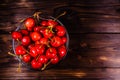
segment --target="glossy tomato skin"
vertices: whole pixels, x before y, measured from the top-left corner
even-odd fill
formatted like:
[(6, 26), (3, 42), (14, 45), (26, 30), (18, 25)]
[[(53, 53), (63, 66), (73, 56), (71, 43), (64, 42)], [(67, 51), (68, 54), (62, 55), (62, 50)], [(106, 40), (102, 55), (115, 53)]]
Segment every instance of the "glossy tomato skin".
[(50, 44), (54, 47), (59, 47), (62, 43), (62, 41), (60, 37), (56, 36), (55, 36), (51, 39)]
[(22, 45), (18, 45), (15, 49), (17, 55), (22, 55), (26, 54), (26, 52), (23, 46)]
[(35, 21), (34, 18), (30, 17), (28, 18), (24, 21), (25, 28), (26, 27), (30, 32), (35, 25)]
[(32, 32), (31, 35), (31, 39), (34, 41), (36, 41), (40, 40), (42, 36), (41, 35), (39, 32)]
[(22, 38), (22, 34), (20, 32), (16, 31), (15, 31), (13, 32), (12, 33), (12, 38), (16, 40), (21, 40)]

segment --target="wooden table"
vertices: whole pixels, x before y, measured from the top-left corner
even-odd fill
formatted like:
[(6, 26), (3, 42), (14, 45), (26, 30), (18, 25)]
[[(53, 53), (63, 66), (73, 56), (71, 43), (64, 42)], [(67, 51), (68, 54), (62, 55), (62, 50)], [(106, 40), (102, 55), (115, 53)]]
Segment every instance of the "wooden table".
[[(13, 0), (0, 0), (0, 56), (0, 80), (26, 80), (24, 79), (31, 80), (74, 80), (72, 79), (79, 80), (119, 80), (120, 78), (119, 76), (120, 72), (120, 1), (118, 0), (64, 0)], [(18, 66), (18, 60), (14, 57), (11, 56), (6, 53), (11, 50), (11, 40), (12, 42), (11, 36), (9, 32), (13, 31), (16, 27), (15, 27), (17, 22), (26, 17), (31, 15), (36, 11), (37, 11), (39, 10), (44, 13), (47, 14), (54, 16), (54, 17), (60, 14), (62, 12), (66, 10), (67, 14), (58, 19), (66, 26), (66, 27), (69, 33), (70, 40), (69, 45), (69, 49), (68, 53), (66, 57), (61, 63), (54, 67), (41, 72), (42, 71), (38, 71), (30, 70), (24, 66), (22, 66), (22, 71), (23, 72), (19, 73), (16, 71)]]

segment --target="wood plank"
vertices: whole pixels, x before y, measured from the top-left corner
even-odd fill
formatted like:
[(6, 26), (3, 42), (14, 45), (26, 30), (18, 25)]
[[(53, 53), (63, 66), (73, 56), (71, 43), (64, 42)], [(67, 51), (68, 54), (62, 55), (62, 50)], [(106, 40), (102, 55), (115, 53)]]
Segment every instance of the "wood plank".
[[(14, 79), (12, 78), (17, 79), (30, 79), (28, 78), (35, 79), (48, 79), (46, 80), (51, 79), (68, 79), (66, 80), (76, 79), (91, 80), (118, 80), (116, 79), (120, 78), (119, 76), (120, 72), (120, 69), (116, 68), (106, 68), (104, 69), (100, 68), (88, 69), (90, 68), (86, 69), (87, 68), (76, 69), (72, 70), (74, 69), (58, 69), (60, 70), (52, 69), (47, 70), (40, 72), (42, 71), (35, 71), (27, 70), (26, 68), (22, 68), (22, 72), (21, 73), (17, 73), (16, 70), (18, 68), (11, 68), (10, 66), (9, 71), (7, 68), (3, 68), (1, 72), (0, 70), (1, 73), (2, 71), (2, 74), (0, 74), (0, 79)], [(13, 73), (8, 73), (11, 71)]]

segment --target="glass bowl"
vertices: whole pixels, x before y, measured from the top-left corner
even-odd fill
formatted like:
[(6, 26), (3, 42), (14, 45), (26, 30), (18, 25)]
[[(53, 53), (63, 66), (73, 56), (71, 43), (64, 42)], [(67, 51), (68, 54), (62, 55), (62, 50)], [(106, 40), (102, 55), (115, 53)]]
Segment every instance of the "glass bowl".
[[(59, 25), (64, 26), (66, 33), (65, 35), (67, 39), (65, 46), (66, 46), (66, 52), (65, 56), (61, 59), (60, 60), (57, 64), (60, 62), (63, 61), (63, 60), (66, 56), (68, 51), (69, 41), (69, 36), (68, 32), (66, 28), (62, 23), (62, 22), (55, 18), (51, 16), (45, 15), (41, 14), (43, 15), (40, 15), (40, 20), (50, 20), (48, 19), (56, 20), (56, 23), (57, 21)], [(26, 66), (31, 69), (33, 69), (30, 64), (31, 63), (25, 63), (25, 62), (21, 60), (19, 56), (17, 56), (15, 49), (18, 44), (18, 42), (16, 40), (12, 39), (12, 45), (13, 51), (16, 56), (17, 60), (18, 58), (19, 63), (21, 63), (21, 64)], [(24, 24), (23, 26), (24, 22), (25, 21), (18, 23), (16, 27), (18, 27), (14, 30), (17, 31), (21, 30), (19, 29), (23, 29)], [(56, 65), (56, 64), (52, 65), (54, 64), (51, 64), (47, 66), (46, 69)], [(29, 16), (32, 17), (34, 16)], [(42, 69), (37, 69), (40, 70)], [(28, 17), (27, 16), (27, 18), (28, 18)], [(25, 19), (26, 19), (26, 18), (25, 17)]]

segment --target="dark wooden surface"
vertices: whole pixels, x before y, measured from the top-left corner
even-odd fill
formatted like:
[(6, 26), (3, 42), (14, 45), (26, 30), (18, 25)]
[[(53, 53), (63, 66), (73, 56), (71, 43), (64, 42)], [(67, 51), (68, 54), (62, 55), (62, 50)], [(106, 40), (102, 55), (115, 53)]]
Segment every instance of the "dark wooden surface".
[[(120, 78), (119, 76), (120, 72), (120, 0), (0, 0), (0, 80), (26, 80), (24, 79), (31, 80), (74, 80), (72, 79), (79, 80), (119, 80)], [(16, 70), (18, 66), (18, 62), (16, 58), (11, 56), (6, 53), (10, 51), (11, 45), (11, 35), (8, 33), (14, 30), (16, 25), (15, 24), (21, 20), (21, 19), (31, 15), (38, 10), (39, 10), (46, 14), (48, 14), (54, 16), (60, 15), (59, 14), (64, 11), (67, 11), (67, 14), (59, 19), (66, 27), (69, 33), (70, 38), (69, 49), (68, 55), (66, 57), (61, 63), (54, 67), (44, 71), (36, 71), (30, 70), (24, 66), (22, 66), (22, 72), (20, 73), (19, 74)]]

